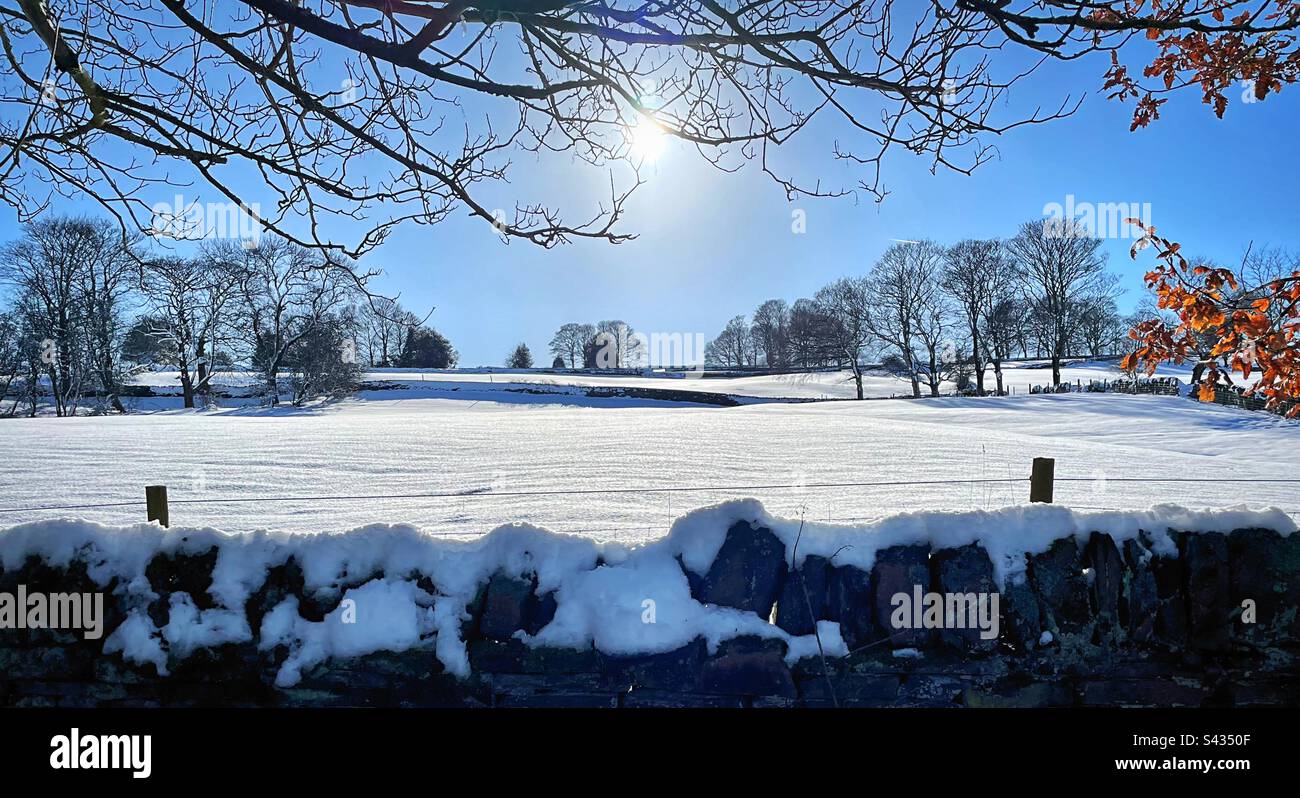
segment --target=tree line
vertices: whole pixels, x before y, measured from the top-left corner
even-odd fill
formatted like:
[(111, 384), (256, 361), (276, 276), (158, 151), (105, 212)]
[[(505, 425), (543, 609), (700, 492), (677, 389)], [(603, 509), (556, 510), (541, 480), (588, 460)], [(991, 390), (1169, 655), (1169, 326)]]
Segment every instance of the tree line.
[(810, 298), (765, 300), (751, 316), (736, 315), (705, 348), (706, 362), (723, 367), (817, 368), (838, 367), (852, 370), (859, 398), (863, 398), (862, 363), (875, 362), (910, 383), (913, 396), (938, 395), (942, 384), (951, 380), (982, 395), (988, 392), (985, 374), (992, 368), (997, 393), (1003, 392), (1002, 362), (1017, 356), (1050, 358), (1054, 385), (1061, 384), (1061, 360), (1068, 355), (1094, 356), (1123, 353), (1136, 317), (1122, 317), (1115, 302), (1121, 291), (1108, 271), (1101, 241), (1071, 220), (1034, 220), (1025, 223), (1008, 239), (968, 239), (947, 246), (928, 240), (894, 243), (863, 276), (838, 278)]
[(458, 357), (448, 340), (394, 300), (376, 296), (366, 287), (374, 272), (361, 272), (353, 261), (268, 235), (253, 244), (231, 240), (206, 241), (189, 258), (153, 252), (143, 236), (125, 236), (115, 222), (86, 217), (48, 216), (25, 226), (19, 238), (0, 247), (0, 400), (13, 399), (5, 414), (36, 414), (43, 396), (48, 396), (57, 416), (74, 415), (89, 402), (94, 410), (124, 412), (122, 394), (134, 374), (152, 369), (177, 370), (185, 408), (209, 403), (217, 375), (237, 369), (254, 373), (256, 392), (271, 404), (339, 394), (355, 387), (364, 366), (453, 367)]
[(632, 327), (622, 320), (605, 320), (594, 323), (565, 323), (556, 332), (549, 344), (553, 368), (638, 368), (646, 365), (645, 343)]

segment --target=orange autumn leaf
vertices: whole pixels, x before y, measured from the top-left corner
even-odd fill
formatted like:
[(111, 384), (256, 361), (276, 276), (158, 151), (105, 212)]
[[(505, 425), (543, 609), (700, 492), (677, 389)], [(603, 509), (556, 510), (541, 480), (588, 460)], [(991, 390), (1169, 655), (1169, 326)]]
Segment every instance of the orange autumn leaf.
[(1154, 373), (1159, 364), (1199, 361), (1203, 368), (1196, 395), (1204, 401), (1213, 401), (1222, 372), (1234, 372), (1253, 382), (1244, 394), (1264, 398), (1270, 408), (1297, 417), (1293, 409), (1300, 400), (1300, 271), (1253, 286), (1245, 286), (1231, 269), (1188, 263), (1178, 254), (1181, 246), (1147, 231), (1158, 264), (1144, 275), (1147, 286), (1155, 294), (1157, 308), (1176, 314), (1175, 323), (1153, 318), (1136, 325), (1129, 334), (1136, 344), (1134, 352), (1123, 359), (1121, 366), (1127, 370)]

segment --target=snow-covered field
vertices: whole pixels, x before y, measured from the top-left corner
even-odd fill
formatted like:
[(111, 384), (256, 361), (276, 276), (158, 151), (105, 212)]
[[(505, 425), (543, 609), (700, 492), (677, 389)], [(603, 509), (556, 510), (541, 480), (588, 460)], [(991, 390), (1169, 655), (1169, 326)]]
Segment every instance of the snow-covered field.
[[(504, 393), (493, 383), (453, 399), (416, 390), (384, 392), (305, 409), (237, 408), (106, 417), (17, 419), (0, 422), (0, 509), (71, 504), (136, 502), (128, 507), (0, 513), (0, 527), (31, 520), (72, 515), (115, 524), (143, 520), (143, 486), (168, 484), (173, 524), (241, 531), (264, 528), (298, 532), (340, 531), (376, 522), (410, 523), (441, 534), (475, 536), (515, 520), (598, 539), (633, 542), (662, 536), (673, 519), (690, 509), (734, 498), (757, 497), (776, 515), (850, 524), (906, 510), (994, 508), (1025, 501), (1032, 457), (1057, 457), (1057, 502), (1081, 508), (1141, 509), (1165, 501), (1193, 507), (1275, 506), (1300, 515), (1300, 485), (1256, 481), (1300, 478), (1300, 425), (1272, 416), (1166, 397), (1088, 394), (796, 404), (764, 403), (730, 408)], [(1190, 478), (1247, 480), (1217, 484), (1145, 481)], [(358, 497), (389, 497), (339, 501), (307, 497)], [(846, 486), (864, 481), (902, 484)]]
[[(511, 369), (452, 369), (369, 369), (364, 380), (406, 383), (421, 390), (466, 393), (479, 389), (498, 390), (510, 385), (616, 387), (692, 391), (757, 399), (857, 399), (852, 372), (813, 372), (790, 374), (765, 374), (753, 377), (703, 377), (694, 372), (656, 373), (652, 376), (625, 376), (621, 374), (556, 373)], [(1017, 394), (1029, 394), (1032, 386), (1052, 383), (1052, 370), (1048, 361), (1009, 364), (1004, 367), (1005, 389)], [(1124, 377), (1112, 361), (1072, 361), (1062, 368), (1062, 381), (1087, 383), (1092, 380), (1117, 380)], [(867, 372), (863, 378), (863, 392), (870, 398), (911, 395), (910, 383), (885, 372)], [(156, 372), (135, 376), (134, 383), (164, 389), (180, 386), (176, 372)], [(252, 385), (253, 379), (245, 374), (222, 374), (217, 385), (235, 390)], [(1186, 383), (1192, 372), (1189, 367), (1160, 367), (1157, 377), (1176, 377)], [(987, 377), (989, 390), (996, 383), (990, 368)], [(944, 393), (953, 393), (957, 386), (945, 382)]]
[[(661, 388), (721, 393), (751, 398), (842, 399), (857, 398), (851, 372), (846, 370), (738, 377), (700, 376), (697, 372), (658, 373), (653, 376), (611, 376), (580, 373), (543, 373), (501, 369), (448, 371), (396, 369), (371, 369), (366, 379), (408, 382), (488, 383), (523, 382), (545, 385)], [(1050, 361), (1006, 363), (1003, 370), (1006, 390), (1019, 394), (1028, 394), (1032, 386), (1050, 385), (1051, 381)], [(1126, 377), (1112, 361), (1067, 361), (1062, 370), (1062, 381), (1086, 385), (1091, 381), (1122, 379)], [(909, 381), (884, 372), (871, 371), (864, 374), (864, 393), (869, 399), (911, 395)], [(1187, 384), (1191, 373), (1190, 365), (1159, 367), (1156, 376), (1178, 378)], [(986, 387), (991, 390), (996, 384), (991, 367), (987, 372)], [(954, 393), (956, 385), (946, 382), (942, 389), (944, 393)]]

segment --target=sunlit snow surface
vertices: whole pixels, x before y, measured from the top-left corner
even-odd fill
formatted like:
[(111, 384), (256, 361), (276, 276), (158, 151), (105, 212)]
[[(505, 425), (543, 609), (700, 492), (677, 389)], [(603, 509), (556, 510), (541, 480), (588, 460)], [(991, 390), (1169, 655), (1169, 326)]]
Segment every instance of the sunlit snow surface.
[[(995, 508), (1026, 501), (1031, 458), (1057, 458), (1056, 502), (1079, 508), (1142, 509), (1165, 501), (1191, 507), (1272, 506), (1300, 515), (1300, 484), (1271, 484), (1254, 480), (1300, 478), (1300, 424), (1269, 415), (1195, 403), (1186, 398), (1089, 394), (899, 401), (753, 404), (729, 408), (501, 391), (498, 376), (470, 381), (474, 392), (386, 391), (304, 409), (251, 407), (103, 417), (16, 419), (0, 422), (0, 509), (142, 500), (145, 484), (169, 486), (172, 523), (241, 532), (261, 528), (303, 533), (345, 530), (375, 522), (409, 523), (440, 534), (478, 537), (500, 524), (518, 521), (607, 541), (633, 542), (660, 537), (684, 511), (732, 498), (757, 497), (775, 515), (847, 524), (908, 510)], [(43, 518), (78, 516), (109, 524), (143, 520), (143, 503), (130, 507), (2, 513), (0, 527)], [(1147, 478), (1252, 480), (1214, 484), (1133, 481)], [(655, 380), (692, 391), (713, 381)], [(840, 487), (821, 485), (863, 482), (939, 483)], [(318, 497), (388, 496), (393, 498), (330, 501)], [(771, 387), (780, 378), (741, 378)], [(456, 494), (416, 499), (409, 494)], [(832, 384), (828, 374), (807, 379)], [(1017, 482), (953, 483), (981, 479)]]
[[(598, 374), (579, 372), (530, 371), (493, 368), (451, 370), (383, 368), (366, 370), (364, 379), (405, 383), (426, 392), (496, 390), (520, 384), (562, 387), (583, 386), (607, 388), (626, 387), (697, 391), (727, 394), (750, 399), (856, 399), (856, 387), (849, 371), (824, 371), (752, 376), (720, 376), (690, 371), (648, 375)], [(1004, 389), (1019, 394), (1028, 394), (1032, 387), (1051, 384), (1050, 361), (1008, 363), (1004, 369)], [(1125, 378), (1112, 361), (1067, 361), (1062, 370), (1062, 380), (1074, 384)], [(911, 395), (910, 383), (883, 371), (866, 371), (862, 380), (866, 398), (882, 398)], [(135, 384), (178, 390), (179, 380), (176, 372), (159, 372), (135, 376)], [(1161, 366), (1155, 376), (1180, 378), (1186, 385), (1192, 372), (1189, 366)], [(218, 383), (236, 388), (249, 385), (255, 380), (250, 374), (220, 374)], [(995, 386), (995, 377), (991, 367), (986, 374), (988, 390)], [(953, 393), (955, 385), (944, 383), (942, 393)]]

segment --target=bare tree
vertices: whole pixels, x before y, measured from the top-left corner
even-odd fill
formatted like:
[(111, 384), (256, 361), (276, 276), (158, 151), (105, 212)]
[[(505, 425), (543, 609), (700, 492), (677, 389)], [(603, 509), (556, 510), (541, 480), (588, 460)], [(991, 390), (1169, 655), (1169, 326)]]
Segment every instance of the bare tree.
[[(191, 186), (256, 216), (273, 231), (290, 237), (291, 219), (309, 220), (299, 242), (340, 247), (354, 258), (380, 243), (396, 224), (434, 224), (455, 212), (469, 212), (503, 234), (548, 246), (577, 237), (625, 240), (616, 227), (637, 184), (638, 130), (678, 139), (724, 170), (751, 159), (789, 196), (841, 193), (845, 188), (801, 185), (783, 173), (776, 151), (824, 115), (859, 135), (833, 155), (863, 166), (860, 189), (882, 196), (880, 166), (890, 148), (912, 152), (945, 169), (968, 173), (993, 156), (986, 139), (1014, 128), (1065, 116), (1078, 106), (1068, 95), (1026, 115), (1008, 115), (1010, 89), (1044, 63), (1071, 62), (1094, 53), (1106, 57), (1105, 88), (1121, 101), (1136, 98), (1135, 127), (1156, 118), (1163, 94), (1196, 86), (1221, 116), (1237, 80), (1251, 80), (1258, 99), (1297, 79), (1295, 35), (1300, 16), (1290, 3), (1195, 0), (1121, 4), (1072, 0), (958, 0), (924, 3), (860, 0), (803, 3), (763, 0), (734, 6), (709, 0), (656, 3), (590, 3), (573, 0), (138, 0), (14, 0), (0, 15), (4, 64), (0, 86), (0, 197), (26, 216), (45, 208), (56, 192), (87, 194), (142, 230), (150, 226), (147, 191), (165, 185)], [(578, 221), (564, 222), (550, 174), (514, 189), (514, 209), (497, 208), (487, 198), (514, 176), (509, 157), (519, 151), (566, 153), (604, 176), (613, 161), (626, 164), (605, 196), (579, 201)], [(1133, 36), (1153, 36), (1150, 66), (1131, 69), (1118, 57)], [(365, 219), (357, 240), (341, 246), (329, 240), (337, 224)], [(253, 187), (232, 183), (229, 174), (257, 174)]]
[(95, 236), (101, 242), (94, 257), (82, 264), (81, 292), (83, 296), (88, 354), (98, 374), (98, 380), (104, 392), (104, 403), (118, 412), (125, 412), (119, 396), (123, 378), (119, 358), (122, 337), (125, 333), (127, 314), (135, 296), (133, 289), (138, 282), (139, 236), (132, 236), (124, 239), (112, 223), (105, 220), (90, 221)]
[(246, 336), (245, 344), (254, 366), (262, 376), (265, 394), (272, 405), (279, 403), (279, 377), (291, 349), (328, 315), (347, 303), (356, 291), (355, 274), (350, 265), (336, 256), (322, 255), (285, 239), (268, 237), (255, 247), (245, 247), (235, 242), (223, 242), (212, 249), (208, 257), (220, 261), (237, 279)]
[(1024, 223), (1018, 232), (1006, 245), (1015, 260), (1021, 288), (1034, 311), (1042, 315), (1047, 331), (1046, 346), (1052, 362), (1053, 385), (1059, 387), (1061, 360), (1073, 338), (1073, 324), (1079, 311), (1087, 302), (1116, 293), (1115, 280), (1105, 269), (1106, 257), (1100, 250), (1101, 241), (1073, 219), (1035, 220)]
[(756, 309), (753, 316), (752, 335), (756, 345), (762, 353), (764, 361), (768, 367), (776, 368), (788, 365), (789, 354), (788, 347), (789, 307), (785, 301), (780, 299), (772, 299), (764, 302)]
[(886, 250), (868, 275), (867, 284), (870, 297), (870, 312), (867, 321), (871, 333), (892, 348), (907, 372), (914, 397), (921, 397), (920, 375), (926, 371), (925, 362), (918, 356), (917, 345), (922, 342), (929, 351), (927, 360), (934, 361), (942, 340), (943, 314), (936, 304), (940, 302), (939, 279), (943, 265), (944, 249), (930, 240), (912, 243), (895, 243)]
[(982, 240), (966, 239), (947, 248), (942, 279), (943, 288), (952, 297), (963, 320), (970, 340), (970, 353), (978, 395), (985, 395), (985, 357), (988, 346), (981, 336), (987, 315), (995, 305), (1014, 289), (1013, 269), (1007, 257), (1001, 241), (994, 239)]
[(705, 361), (725, 367), (742, 367), (754, 365), (754, 356), (755, 350), (751, 328), (744, 315), (737, 315), (730, 320), (719, 335), (707, 344), (705, 350)]
[(145, 266), (142, 287), (149, 309), (150, 329), (140, 332), (161, 342), (160, 352), (172, 356), (180, 378), (184, 408), (196, 407), (196, 397), (207, 394), (217, 370), (218, 353), (236, 343), (238, 334), (231, 309), (238, 296), (240, 275), (231, 263), (218, 257), (164, 258), (150, 260)]
[[(0, 407), (9, 396), (20, 375), (24, 374), (29, 366), (30, 354), (23, 325), (17, 313), (10, 311), (0, 313)], [(19, 402), (17, 397), (6, 415), (15, 414)]]
[(824, 366), (834, 359), (828, 352), (831, 336), (829, 331), (832, 323), (813, 299), (802, 298), (795, 301), (791, 307), (789, 326), (789, 345), (792, 364), (805, 368)]
[[(1239, 273), (1242, 298), (1253, 302), (1257, 298), (1258, 286), (1265, 285), (1275, 280), (1284, 279), (1300, 269), (1300, 254), (1284, 248), (1272, 246), (1249, 246), (1243, 256)], [(1269, 308), (1274, 315), (1280, 311), (1276, 308)]]
[(1016, 295), (1006, 295), (999, 297), (992, 297), (990, 306), (981, 314), (981, 339), (994, 370), (996, 385), (996, 391), (1000, 395), (1005, 393), (1004, 379), (1002, 367), (1003, 362), (1011, 357), (1019, 343), (1025, 312), (1025, 306)]
[(375, 367), (391, 366), (396, 365), (411, 330), (420, 325), (422, 319), (404, 308), (394, 299), (382, 297), (372, 297), (371, 301), (364, 303), (357, 309), (358, 323), (358, 334), (362, 337), (369, 365)]
[(1129, 327), (1125, 326), (1114, 300), (1111, 296), (1101, 296), (1087, 299), (1077, 314), (1077, 335), (1082, 351), (1093, 357), (1114, 354), (1120, 341), (1125, 337)]
[(22, 237), (0, 249), (0, 278), (16, 288), (27, 326), (33, 337), (41, 342), (41, 368), (50, 384), (56, 416), (73, 415), (86, 384), (100, 375), (99, 363), (92, 360), (88, 338), (93, 329), (86, 291), (90, 264), (103, 265), (109, 256), (104, 251), (103, 228), (89, 219), (53, 216), (25, 225)]
[(639, 336), (632, 327), (622, 320), (603, 320), (595, 325), (596, 335), (593, 341), (595, 349), (595, 366), (601, 368), (637, 368), (648, 355)]
[(39, 411), (42, 378), (48, 379), (48, 363), (49, 349), (46, 344), (48, 340), (42, 332), (45, 317), (38, 302), (28, 294), (20, 294), (15, 298), (14, 306), (8, 315), (15, 328), (16, 339), (12, 344), (16, 361), (13, 365), (15, 376), (7, 390), (14, 390), (14, 403), (5, 415), (11, 416), (16, 415), (20, 406), (26, 404), (28, 417), (36, 417)]
[(873, 332), (869, 323), (870, 288), (863, 278), (841, 278), (817, 292), (815, 300), (819, 309), (828, 322), (824, 329), (828, 351), (834, 353), (840, 365), (851, 369), (855, 383), (857, 400), (864, 399), (861, 362), (864, 352), (873, 340)]
[(597, 332), (593, 325), (578, 323), (566, 323), (559, 328), (549, 344), (551, 354), (566, 360), (570, 368), (577, 368), (582, 361), (585, 347), (593, 340)]
[[(1078, 105), (1068, 95), (1044, 111), (998, 119), (1008, 89), (1029, 73), (1015, 54), (998, 70), (989, 57), (1008, 45), (1073, 56), (1067, 45), (1086, 32), (1106, 40), (1156, 24), (1137, 12), (1102, 21), (1060, 8), (1058, 17), (1033, 17), (1043, 37), (1028, 34), (1017, 14), (1038, 12), (1038, 2), (987, 3), (974, 0), (918, 5), (862, 0), (797, 5), (771, 0), (733, 7), (710, 0), (640, 5), (514, 0), (131, 0), (70, 0), (57, 6), (40, 0), (18, 0), (0, 16), (3, 56), (0, 197), (27, 215), (61, 191), (89, 194), (125, 221), (149, 230), (152, 213), (145, 195), (157, 187), (182, 185), (255, 216), (273, 232), (292, 238), (292, 219), (309, 220), (297, 243), (336, 247), (354, 258), (377, 245), (399, 223), (432, 224), (465, 210), (504, 235), (548, 246), (582, 236), (620, 242), (628, 237), (614, 228), (639, 182), (637, 139), (644, 131), (680, 140), (724, 170), (752, 159), (790, 196), (841, 194), (849, 189), (799, 184), (780, 170), (775, 152), (818, 117), (834, 114), (861, 141), (832, 155), (863, 166), (860, 189), (882, 197), (880, 164), (891, 147), (921, 154), (936, 166), (969, 173), (992, 156), (983, 138), (1066, 115)], [(510, 156), (520, 151), (571, 153), (595, 175), (621, 163), (609, 192), (579, 200), (578, 221), (566, 222), (548, 176), (511, 190), (521, 198), (508, 210), (486, 199), (511, 177)], [(357, 240), (341, 245), (329, 240), (338, 224), (368, 219)], [(1160, 20), (1161, 27), (1188, 28), (1202, 15), (1185, 13)], [(225, 175), (253, 173), (261, 178), (255, 186), (238, 185)]]
[(288, 352), (283, 363), (292, 373), (290, 380), (292, 404), (299, 407), (314, 397), (328, 396), (339, 397), (356, 388), (361, 375), (361, 368), (350, 346), (359, 332), (359, 322), (351, 308), (344, 308), (340, 313), (327, 312), (308, 328)]
[(968, 349), (962, 347), (957, 340), (959, 334), (950, 299), (942, 290), (939, 283), (940, 273), (938, 268), (928, 272), (926, 281), (922, 284), (915, 319), (915, 339), (920, 345), (920, 374), (924, 379), (932, 397), (939, 397), (942, 384), (952, 378), (965, 367), (970, 356)]

